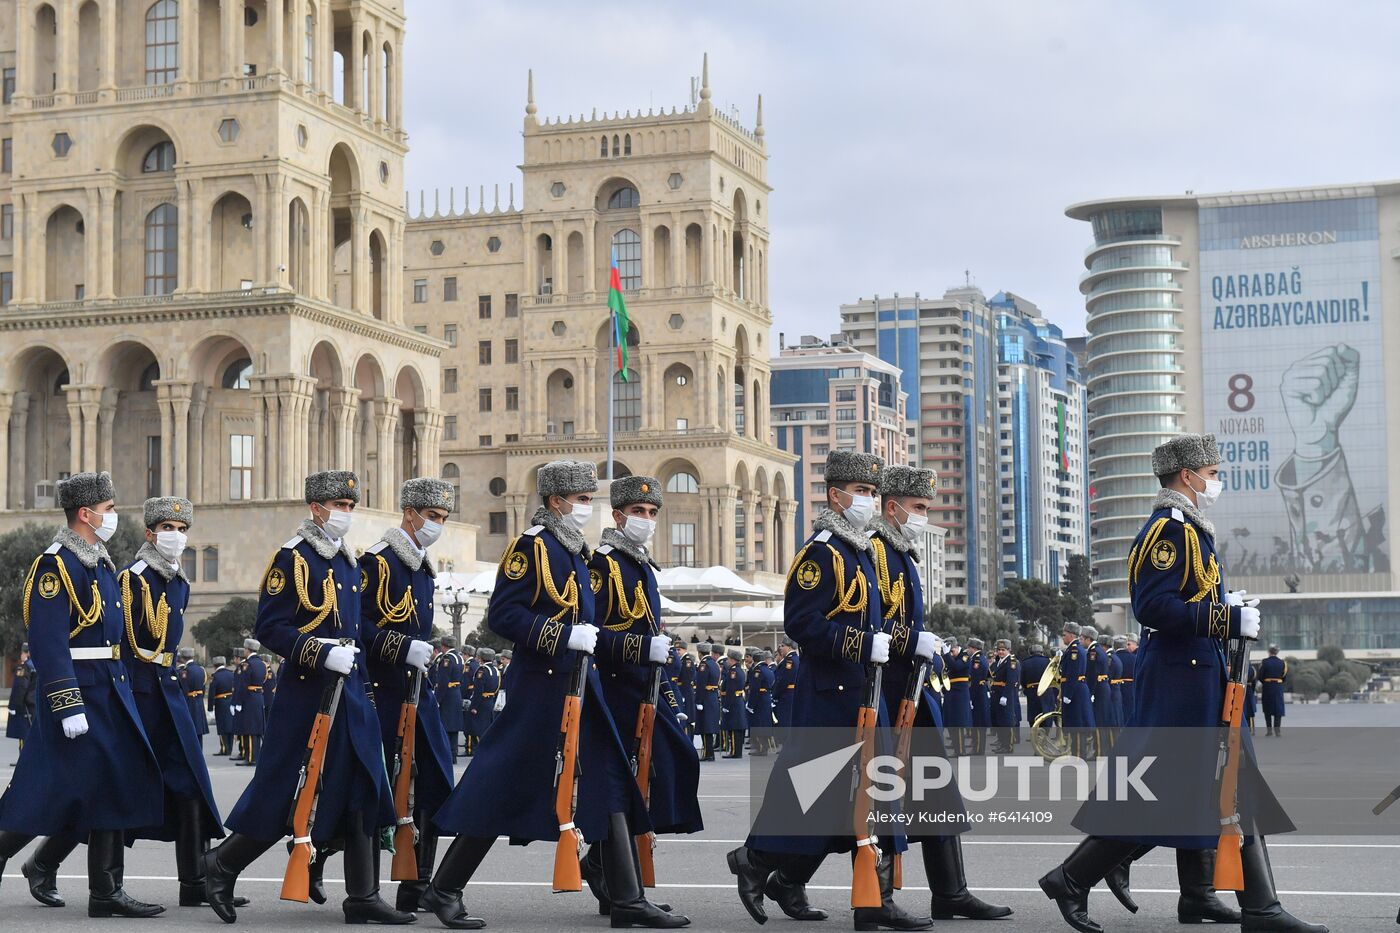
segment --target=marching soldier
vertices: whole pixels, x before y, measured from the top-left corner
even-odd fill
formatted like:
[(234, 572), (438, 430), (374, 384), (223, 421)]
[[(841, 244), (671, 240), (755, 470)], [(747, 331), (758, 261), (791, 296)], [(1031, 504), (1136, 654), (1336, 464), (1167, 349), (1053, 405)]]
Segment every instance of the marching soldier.
[(477, 648), (470, 644), (463, 644), (460, 650), (462, 670), (460, 680), (462, 719), (462, 731), (464, 735), (463, 753), (469, 758), (475, 752), (477, 735), (472, 729), (472, 721), (468, 713), (472, 706), (472, 700), (476, 674), (480, 664), (477, 658)]
[(1279, 656), (1279, 646), (1269, 644), (1268, 655), (1259, 665), (1259, 681), (1261, 685), (1263, 711), (1266, 719), (1266, 736), (1281, 736), (1281, 721), (1285, 713), (1284, 687), (1288, 672), (1287, 662)]
[[(1072, 622), (1065, 622), (1062, 628), (1063, 647), (1060, 657), (1060, 670), (1059, 685), (1062, 715), (1062, 729), (1069, 738), (1072, 755), (1083, 758), (1090, 754), (1090, 737), (1096, 725), (1092, 701), (1092, 693), (1088, 681), (1088, 656), (1081, 637), (1081, 626)], [(1084, 627), (1093, 632), (1092, 627)]]
[(744, 652), (738, 648), (729, 648), (728, 653), (729, 664), (724, 674), (724, 685), (721, 690), (722, 718), (721, 727), (725, 736), (725, 745), (729, 751), (722, 757), (737, 759), (742, 758), (746, 733), (749, 727), (749, 719), (746, 694), (748, 675), (742, 663)]
[(506, 674), (511, 665), (513, 654), (512, 649), (506, 649), (500, 652), (499, 659), (499, 667), (501, 675), (503, 688), (504, 688)]
[[(653, 477), (636, 475), (613, 480), (609, 491), (614, 527), (604, 528), (600, 544), (589, 561), (589, 577), (601, 630), (596, 655), (603, 696), (625, 746), (632, 749), (635, 764), (639, 749), (634, 747), (640, 705), (649, 695), (651, 668), (663, 665), (650, 746), (651, 764), (649, 814), (655, 835), (697, 833), (704, 827), (698, 802), (699, 761), (694, 746), (682, 728), (682, 709), (663, 667), (673, 653), (659, 620), (660, 597), (655, 574), (656, 566), (648, 549), (663, 502), (660, 483)], [(602, 865), (602, 846), (594, 843), (583, 862), (584, 874), (599, 901), (600, 913), (612, 910)]]
[(968, 640), (969, 654), (969, 692), (972, 710), (971, 754), (980, 755), (985, 753), (987, 730), (991, 727), (988, 662), (984, 649), (984, 642), (979, 638), (973, 637)]
[(1134, 725), (1134, 711), (1136, 699), (1135, 685), (1138, 639), (1136, 635), (1130, 634), (1123, 636), (1124, 646), (1117, 654), (1122, 666), (1122, 725), (1126, 727)]
[(1257, 713), (1257, 700), (1256, 693), (1258, 682), (1258, 666), (1250, 662), (1247, 667), (1245, 703), (1243, 717), (1251, 735), (1255, 735), (1255, 721)]
[(256, 766), (267, 722), (264, 701), (268, 671), (266, 662), (258, 655), (261, 645), (257, 639), (247, 638), (244, 642), (244, 648), (247, 653), (240, 677), (242, 692), (241, 702), (237, 708), (238, 726), (244, 741), (243, 759), (236, 763), (240, 766)]
[(247, 649), (238, 645), (233, 651), (233, 692), (230, 709), (232, 716), (233, 733), (236, 737), (234, 753), (230, 756), (232, 761), (236, 763), (246, 759), (248, 741), (243, 729), (242, 710), (247, 700), (247, 672), (246, 663)]
[[(911, 677), (915, 676), (919, 663), (940, 660), (944, 645), (936, 635), (922, 631), (925, 605), (916, 544), (927, 524), (927, 514), (935, 496), (936, 482), (934, 471), (895, 465), (882, 471), (880, 482), (881, 513), (868, 532), (875, 575), (885, 620), (884, 630), (895, 646), (913, 642), (913, 650), (892, 655), (881, 680), (885, 708), (897, 712)], [(922, 859), (932, 892), (930, 909), (933, 919), (996, 919), (1013, 914), (1009, 907), (986, 904), (967, 889), (960, 834), (945, 835), (910, 836), (909, 843), (921, 842)], [(942, 755), (942, 716), (931, 692), (924, 683), (919, 690), (914, 728), (932, 731), (936, 744), (933, 750)], [(965, 806), (955, 785), (938, 792), (937, 805), (946, 813), (965, 813)]]
[[(926, 632), (916, 638), (904, 627), (898, 645), (887, 631), (871, 542), (864, 532), (873, 517), (883, 461), (875, 455), (835, 449), (828, 458), (825, 469), (827, 507), (816, 517), (813, 533), (796, 556), (788, 575), (784, 600), (784, 632), (805, 652), (790, 710), (793, 726), (851, 728), (857, 724), (869, 665), (885, 664), (895, 655), (912, 661), (913, 654), (932, 655), (935, 639)], [(855, 835), (827, 836), (750, 835), (743, 846), (727, 854), (730, 871), (737, 876), (739, 900), (756, 922), (765, 923), (764, 896), (772, 898), (790, 918), (805, 920), (825, 919), (827, 914), (808, 904), (805, 887), (828, 853), (855, 851)], [(886, 928), (916, 930), (932, 927), (932, 918), (912, 916), (893, 902), (894, 854), (905, 846), (901, 834), (881, 834), (876, 868), (882, 907), (855, 909), (856, 929)], [(788, 781), (783, 759), (797, 744), (789, 742), (780, 755), (773, 773)], [(888, 729), (890, 722), (882, 695), (876, 698), (878, 724)]]
[(799, 659), (789, 643), (785, 640), (779, 644), (774, 673), (774, 680), (772, 698), (772, 708), (775, 725), (780, 728), (786, 725), (784, 717), (784, 706), (791, 694), (791, 689), (795, 686), (796, 674)]
[(944, 695), (943, 710), (944, 723), (949, 733), (951, 746), (950, 753), (954, 755), (966, 754), (970, 746), (970, 735), (972, 723), (972, 708), (970, 690), (970, 657), (962, 649), (956, 637), (950, 636), (945, 640), (947, 651), (942, 656), (949, 687)]
[(399, 496), (402, 524), (389, 530), (359, 560), (361, 642), (365, 645), (386, 769), (393, 781), (401, 715), (405, 702), (417, 707), (414, 760), (398, 762), (398, 767), (411, 769), (413, 782), (411, 818), (415, 828), (418, 880), (400, 882), (396, 896), (396, 910), (412, 913), (420, 909), (419, 900), (435, 865), (437, 834), (430, 818), (450, 792), (454, 782), (448, 736), (441, 723), (436, 702), (419, 686), (416, 694), (409, 694), (415, 677), (424, 675), (431, 655), (435, 571), (427, 550), (440, 538), (453, 507), (453, 485), (435, 478), (413, 478), (402, 484)]
[(185, 694), (190, 714), (195, 730), (201, 752), (203, 737), (208, 734), (209, 728), (204, 709), (204, 698), (206, 686), (206, 674), (204, 669), (195, 658), (193, 648), (185, 646), (178, 649), (178, 655), (183, 661), (180, 673), (180, 684)]
[(496, 651), (488, 647), (483, 647), (477, 652), (479, 661), (474, 679), (469, 715), (471, 720), (469, 732), (478, 739), (483, 736), (494, 720), (496, 703), (500, 687), (500, 674), (496, 664)]
[(682, 650), (680, 667), (681, 671), (678, 684), (682, 700), (682, 708), (686, 717), (683, 723), (687, 736), (693, 740), (696, 724), (696, 660), (694, 655), (688, 651)]
[(226, 756), (232, 753), (234, 734), (234, 715), (232, 710), (235, 678), (234, 673), (225, 656), (217, 656), (211, 660), (215, 668), (210, 678), (206, 693), (207, 709), (213, 712), (215, 717), (215, 730), (219, 739), (219, 749), (215, 754), (219, 756)]
[(1193, 748), (1175, 747), (1171, 782), (1154, 784), (1154, 809), (1182, 828), (1174, 835), (1133, 834), (1119, 805), (1109, 800), (1085, 802), (1074, 825), (1112, 828), (1112, 835), (1088, 835), (1064, 863), (1039, 880), (1070, 926), (1085, 933), (1099, 933), (1101, 927), (1088, 916), (1088, 889), (1111, 872), (1119, 872), (1126, 891), (1126, 864), (1158, 844), (1175, 848), (1180, 889), (1177, 918), (1183, 923), (1213, 922), (1242, 924), (1243, 930), (1326, 933), (1326, 927), (1305, 923), (1288, 914), (1279, 903), (1262, 834), (1293, 828), (1257, 770), (1249, 737), (1242, 736), (1239, 781), (1244, 889), (1237, 895), (1244, 916), (1221, 903), (1213, 886), (1213, 860), (1220, 824), (1213, 788), (1217, 766), (1216, 739), (1229, 674), (1226, 650), (1228, 639), (1257, 639), (1260, 623), (1259, 609), (1225, 587), (1215, 543), (1215, 528), (1203, 511), (1220, 495), (1219, 452), (1213, 435), (1184, 434), (1158, 447), (1153, 454), (1153, 469), (1162, 486), (1153, 504), (1153, 513), (1136, 538), (1128, 560), (1131, 607), (1145, 634), (1137, 665), (1136, 729), (1124, 736), (1115, 752), (1130, 764), (1146, 753), (1153, 734), (1196, 729), (1206, 738)]
[(434, 670), (435, 692), (441, 721), (448, 737), (452, 764), (457, 763), (460, 746), (459, 736), (465, 726), (462, 703), (461, 682), (463, 675), (462, 660), (456, 651), (457, 643), (453, 636), (444, 636), (441, 640), (443, 650), (437, 659)]
[(20, 752), (22, 753), (25, 739), (29, 733), (33, 720), (31, 703), (32, 687), (35, 679), (32, 675), (32, 664), (29, 659), (28, 644), (21, 645), (20, 661), (15, 671), (9, 703), (9, 717), (6, 729), (6, 737), (18, 739)]
[(276, 698), (277, 689), (280, 678), (282, 665), (273, 666), (273, 656), (265, 653), (262, 657), (266, 672), (264, 683), (264, 727), (272, 715), (272, 708)]
[(699, 647), (699, 657), (697, 661), (696, 689), (697, 728), (702, 736), (703, 753), (700, 760), (704, 762), (715, 761), (716, 739), (720, 732), (721, 714), (720, 688), (723, 679), (717, 655), (722, 654), (724, 648), (717, 644), (702, 643)]
[[(346, 923), (409, 923), (415, 916), (395, 910), (380, 898), (374, 840), (380, 829), (395, 824), (392, 792), (386, 774), (380, 728), (371, 697), (361, 639), (361, 575), (346, 538), (360, 494), (359, 481), (351, 471), (325, 471), (306, 477), (304, 491), (309, 515), (270, 561), (261, 582), (256, 628), (257, 637), (289, 665), (278, 704), (252, 778), (226, 822), (233, 833), (206, 856), (206, 896), (215, 913), (228, 924), (237, 921), (233, 891), (240, 872), (290, 832), (289, 816), (299, 793), (316, 793), (310, 844), (324, 850), (334, 843), (344, 847), (346, 900), (342, 903)], [(327, 743), (320, 787), (298, 788), (297, 778), (325, 689), (334, 686), (340, 677), (341, 692)], [(313, 893), (320, 899), (319, 870), (313, 866)]]
[(1123, 674), (1124, 666), (1120, 654), (1125, 654), (1126, 638), (1120, 635), (1109, 637), (1108, 653), (1110, 665), (1110, 680), (1115, 733), (1125, 725), (1125, 714), (1123, 704)]
[(124, 832), (161, 824), (164, 811), (163, 795), (150, 791), (161, 786), (160, 768), (145, 733), (121, 655), (124, 636), (123, 606), (113, 563), (105, 546), (116, 531), (115, 491), (109, 473), (78, 473), (58, 483), (58, 499), (68, 524), (55, 534), (53, 544), (34, 560), (24, 581), (22, 611), (42, 698), (26, 746), (0, 802), (0, 869), (35, 836), (48, 836), (22, 868), (34, 897), (48, 906), (64, 906), (56, 890), (56, 868), (81, 839), (88, 842), (89, 917), (153, 917), (165, 908), (133, 899), (123, 890)]
[(1026, 702), (1026, 721), (1032, 725), (1043, 712), (1054, 709), (1054, 696), (1048, 691), (1043, 698), (1038, 691), (1040, 681), (1049, 663), (1044, 646), (1037, 641), (1030, 644), (1030, 655), (1021, 662), (1021, 683)]
[(1020, 721), (1020, 676), (1019, 663), (1010, 652), (1011, 644), (1009, 639), (1001, 638), (995, 642), (995, 655), (989, 670), (991, 721), (996, 733), (995, 754), (1011, 754), (1014, 750), (1014, 732)]
[[(555, 758), (566, 695), (579, 666), (585, 677), (577, 745), (580, 770), (573, 821), (586, 843), (601, 842), (600, 861), (614, 926), (681, 927), (689, 920), (668, 914), (644, 898), (633, 837), (653, 830), (594, 666), (588, 658), (599, 646), (600, 638), (583, 530), (591, 517), (597, 483), (593, 464), (556, 460), (539, 468), (536, 487), (543, 503), (532, 517), (533, 524), (511, 543), (502, 558), (487, 615), (490, 630), (512, 641), (521, 658), (507, 688), (512, 698), (496, 720), (470, 766), (434, 819), (441, 832), (457, 835), (421, 900), (447, 928), (476, 930), (485, 922), (468, 915), (462, 901), (463, 889), (500, 835), (519, 841), (558, 841), (562, 832), (555, 808)], [(645, 639), (633, 637), (627, 660), (640, 662)]]
[(1088, 653), (1088, 680), (1091, 686), (1095, 724), (1095, 754), (1106, 755), (1111, 750), (1115, 720), (1112, 684), (1112, 662), (1105, 643), (1111, 643), (1111, 637), (1106, 633), (1101, 634), (1089, 626), (1085, 626), (1081, 633), (1085, 641), (1085, 649)]

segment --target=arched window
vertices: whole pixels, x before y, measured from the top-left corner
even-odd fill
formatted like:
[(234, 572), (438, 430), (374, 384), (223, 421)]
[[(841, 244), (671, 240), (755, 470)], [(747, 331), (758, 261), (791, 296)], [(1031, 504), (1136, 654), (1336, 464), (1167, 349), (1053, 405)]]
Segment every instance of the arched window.
[(614, 134), (612, 138), (612, 156), (617, 157), (620, 153), (620, 141), (618, 135)]
[(603, 159), (608, 157), (608, 140), (606, 136), (603, 136), (600, 141), (600, 155)]
[(145, 11), (145, 85), (162, 85), (174, 82), (178, 78), (179, 56), (179, 6), (176, 0), (158, 0)]
[(174, 204), (163, 203), (152, 210), (145, 218), (144, 266), (144, 295), (167, 295), (173, 293), (178, 283), (178, 213)]
[(154, 391), (155, 387), (153, 383), (160, 378), (159, 363), (154, 361), (146, 367), (141, 376), (139, 382), (138, 391)]
[(614, 432), (619, 433), (638, 432), (641, 427), (641, 405), (642, 395), (640, 375), (633, 364), (629, 364), (628, 380), (624, 382), (619, 371), (613, 373), (613, 414)]
[(607, 205), (608, 209), (634, 209), (639, 207), (640, 203), (639, 193), (634, 187), (625, 186), (610, 194)]
[(307, 85), (315, 85), (315, 48), (316, 44), (315, 17), (313, 13), (309, 13), (305, 16), (304, 27), (304, 80)]
[(63, 396), (66, 392), (66, 388), (70, 381), (69, 371), (65, 368), (55, 379), (52, 391), (52, 395), (57, 396)]
[(171, 141), (163, 141), (151, 147), (147, 152), (143, 160), (142, 167), (142, 173), (159, 173), (173, 171), (175, 167), (176, 157), (176, 149)]
[(252, 361), (245, 357), (234, 361), (225, 369), (221, 381), (222, 388), (233, 390), (245, 390), (250, 389), (250, 378), (252, 370)]
[(666, 486), (666, 491), (672, 493), (698, 493), (698, 480), (694, 475), (688, 472), (678, 472), (669, 479)]
[(454, 463), (448, 463), (443, 465), (441, 472), (443, 480), (450, 483), (453, 489), (453, 507), (452, 511), (457, 512), (460, 506), (460, 468)]
[(630, 134), (626, 134), (624, 138), (624, 147), (623, 154), (629, 157), (632, 153), (632, 143)]
[(641, 241), (639, 235), (631, 229), (623, 229), (614, 234), (612, 241), (612, 247), (616, 257), (622, 290), (635, 290), (641, 288)]

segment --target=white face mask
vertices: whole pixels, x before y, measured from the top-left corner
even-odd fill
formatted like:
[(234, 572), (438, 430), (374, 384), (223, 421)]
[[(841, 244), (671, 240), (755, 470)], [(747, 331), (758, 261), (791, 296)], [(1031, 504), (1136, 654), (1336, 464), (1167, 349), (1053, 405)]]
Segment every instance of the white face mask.
[(635, 544), (645, 547), (654, 534), (657, 524), (655, 520), (650, 519), (635, 515), (628, 515), (623, 530), (624, 535)]
[(348, 511), (327, 510), (327, 516), (322, 525), (324, 531), (330, 539), (341, 540), (350, 530), (352, 522), (352, 513)]
[(562, 515), (565, 522), (571, 525), (580, 532), (584, 530), (592, 517), (593, 507), (591, 503), (572, 502), (571, 511)]
[(924, 531), (928, 523), (927, 515), (912, 513), (907, 513), (905, 522), (901, 527), (901, 532), (908, 541), (916, 542)]
[(161, 531), (156, 533), (155, 549), (172, 564), (178, 561), (187, 543), (187, 535), (179, 531)]
[(444, 525), (429, 520), (420, 514), (424, 524), (415, 531), (415, 536), (420, 547), (426, 549), (439, 539), (444, 529)]
[(93, 528), (94, 533), (99, 540), (104, 543), (108, 542), (114, 535), (118, 526), (118, 515), (114, 512), (107, 512), (101, 514), (101, 522), (99, 526), (93, 527), (90, 522), (88, 527)]
[(1200, 507), (1204, 509), (1211, 507), (1219, 498), (1223, 490), (1223, 482), (1219, 480), (1212, 480), (1202, 477), (1194, 471), (1190, 472), (1205, 484), (1204, 491), (1196, 492), (1197, 502)]
[(848, 494), (851, 499), (851, 503), (842, 513), (846, 520), (858, 531), (866, 527), (875, 514), (875, 502), (873, 497), (868, 495), (856, 495)]

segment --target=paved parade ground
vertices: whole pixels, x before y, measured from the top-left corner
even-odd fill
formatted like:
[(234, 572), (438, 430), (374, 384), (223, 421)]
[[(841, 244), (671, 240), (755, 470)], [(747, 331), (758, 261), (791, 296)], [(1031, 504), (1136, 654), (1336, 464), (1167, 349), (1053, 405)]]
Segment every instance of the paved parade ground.
[[(1400, 901), (1400, 836), (1276, 837), (1269, 846), (1283, 905), (1298, 917), (1329, 924), (1334, 933), (1393, 930)], [(665, 839), (655, 856), (661, 888), (650, 895), (692, 918), (694, 931), (757, 931), (735, 895), (723, 854), (743, 840), (749, 816), (748, 758), (703, 765), (700, 793), (707, 829), (697, 836)], [(514, 849), (500, 842), (464, 896), (468, 909), (496, 930), (603, 930), (609, 926), (588, 893), (553, 895), (549, 890), (553, 851), (546, 844)], [(981, 925), (964, 920), (938, 922), (934, 929), (1068, 930), (1034, 881), (1066, 856), (1077, 838), (1018, 840), (973, 832), (964, 838), (970, 887), (983, 898), (1014, 907), (1013, 918)], [(341, 926), (340, 897), (341, 860), (333, 857), (326, 873), (331, 902), (321, 907), (278, 901), (285, 850), (279, 847), (253, 864), (238, 881), (238, 893), (253, 898), (253, 904), (239, 911), (238, 929), (331, 929)], [(87, 919), (84, 849), (79, 849), (62, 868), (59, 887), (71, 906), (61, 909), (44, 909), (30, 898), (18, 870), (29, 849), (9, 862), (0, 885), (0, 932), (140, 927), (136, 921)], [(1100, 887), (1091, 899), (1091, 914), (1111, 931), (1175, 931), (1175, 864), (1170, 851), (1155, 850), (1133, 867), (1133, 886), (1143, 910), (1130, 916)], [(220, 929), (223, 925), (209, 908), (177, 908), (173, 846), (142, 842), (127, 854), (126, 887), (134, 897), (166, 904), (167, 912), (150, 923), (155, 927)], [(1258, 742), (1306, 741), (1306, 726), (1400, 725), (1400, 706), (1290, 706), (1286, 722), (1291, 728), (1281, 740), (1258, 738)], [(833, 912), (826, 924), (801, 926), (802, 931), (851, 929), (846, 902), (850, 863), (833, 856), (809, 888), (813, 902)], [(250, 769), (235, 767), (222, 758), (211, 758), (211, 775), (220, 806), (226, 815), (250, 777)], [(896, 897), (905, 908), (927, 912), (927, 891), (918, 858), (906, 859), (906, 889)], [(772, 906), (767, 930), (799, 929)], [(0, 742), (0, 768), (7, 770), (17, 751), (15, 742)], [(418, 927), (441, 928), (431, 915), (419, 914)], [(383, 894), (392, 903), (394, 883), (385, 881)], [(1391, 824), (1400, 828), (1400, 813), (1386, 813)], [(1400, 784), (1400, 751), (1395, 781)]]

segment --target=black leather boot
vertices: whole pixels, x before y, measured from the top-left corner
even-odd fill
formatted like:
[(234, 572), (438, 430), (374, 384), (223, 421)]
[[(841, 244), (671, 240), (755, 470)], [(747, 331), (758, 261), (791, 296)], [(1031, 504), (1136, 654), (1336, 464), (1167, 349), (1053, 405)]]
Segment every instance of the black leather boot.
[(88, 843), (89, 902), (88, 911), (89, 918), (123, 917), (136, 918), (150, 918), (162, 913), (165, 908), (160, 905), (143, 903), (130, 897), (123, 889), (124, 860), (124, 842), (122, 831), (103, 830), (90, 832)]
[(1138, 848), (1134, 843), (1089, 836), (1084, 839), (1064, 862), (1039, 880), (1039, 885), (1046, 895), (1056, 902), (1066, 923), (1081, 933), (1102, 933), (1103, 928), (1089, 917), (1087, 912), (1089, 890), (1111, 870), (1131, 855)]
[(3, 872), (8, 860), (18, 854), (35, 837), (10, 831), (0, 831), (0, 877), (3, 877)]
[(1103, 880), (1106, 886), (1123, 906), (1132, 913), (1137, 913), (1139, 908), (1132, 895), (1130, 885), (1130, 871), (1132, 863), (1139, 859), (1144, 855), (1152, 850), (1153, 846), (1139, 846), (1133, 854), (1126, 858), (1107, 873)]
[(792, 919), (802, 921), (821, 921), (829, 918), (826, 911), (812, 906), (808, 901), (805, 887), (825, 857), (821, 855), (785, 855), (769, 877), (763, 892), (778, 905), (785, 915)]
[[(179, 814), (175, 843), (177, 871), (179, 882), (179, 907), (193, 907), (205, 904), (205, 855), (209, 847), (209, 841), (202, 831), (203, 806), (200, 801), (180, 798), (168, 798)], [(248, 898), (235, 896), (231, 899), (235, 907), (248, 906)]]
[(870, 931), (882, 928), (903, 931), (927, 930), (933, 926), (933, 919), (929, 917), (918, 917), (910, 914), (893, 902), (893, 857), (891, 853), (883, 853), (877, 862), (876, 871), (880, 886), (881, 902), (880, 908), (855, 908), (854, 913), (854, 928), (858, 931)]
[(451, 929), (482, 929), (485, 925), (484, 919), (469, 916), (462, 901), (462, 890), (495, 842), (495, 837), (478, 837), (458, 836), (451, 845), (421, 899), (423, 907), (434, 913), (443, 925)]
[(766, 853), (744, 846), (728, 852), (726, 858), (730, 871), (737, 877), (737, 892), (741, 903), (755, 922), (763, 924), (768, 920), (763, 903), (765, 889), (770, 877), (776, 870), (775, 864)]
[(690, 922), (687, 917), (670, 914), (651, 903), (645, 897), (638, 867), (638, 858), (634, 850), (635, 841), (624, 813), (609, 814), (609, 837), (598, 844), (607, 894), (611, 902), (610, 919), (612, 928), (626, 928), (636, 926), (652, 928), (677, 928), (688, 926)]
[(967, 887), (960, 837), (955, 835), (942, 839), (924, 841), (921, 846), (923, 862), (931, 890), (931, 914), (934, 919), (952, 919), (958, 917), (981, 920), (1001, 919), (1014, 913), (1010, 907), (987, 904), (969, 892)]
[(274, 841), (259, 840), (236, 833), (230, 835), (217, 847), (204, 854), (205, 900), (218, 916), (226, 923), (233, 923), (237, 920), (234, 890), (239, 873), (274, 845)]
[[(76, 837), (63, 835), (44, 839), (22, 866), (21, 873), (26, 879), (31, 894), (37, 902), (49, 907), (63, 907), (66, 903), (57, 890), (56, 873), (62, 862), (78, 845)], [(0, 870), (3, 870), (3, 860), (0, 860)]]
[(1243, 874), (1246, 889), (1237, 894), (1242, 910), (1241, 930), (1251, 933), (1328, 933), (1328, 927), (1299, 920), (1283, 909), (1278, 899), (1263, 837), (1255, 836), (1251, 844), (1244, 846), (1242, 852)]
[(606, 887), (601, 857), (601, 848), (599, 843), (595, 842), (588, 846), (583, 859), (579, 860), (581, 875), (589, 890), (598, 902), (598, 914), (604, 916), (610, 914), (611, 904)]
[(1181, 924), (1196, 924), (1206, 922), (1224, 923), (1233, 925), (1241, 923), (1241, 913), (1231, 908), (1220, 900), (1213, 885), (1215, 851), (1208, 849), (1176, 849), (1176, 859), (1180, 890), (1178, 905), (1178, 919)]
[(377, 840), (373, 840), (358, 824), (358, 814), (350, 814), (351, 830), (345, 834), (345, 848), (344, 852), (346, 897), (343, 903), (345, 923), (357, 925), (371, 923), (387, 925), (401, 925), (416, 922), (415, 914), (394, 909), (379, 896), (380, 851)]
[(433, 872), (436, 861), (436, 853), (439, 835), (428, 814), (420, 810), (417, 815), (418, 837), (416, 850), (417, 872), (418, 880), (400, 882), (396, 894), (396, 908), (402, 911), (415, 912), (426, 910), (419, 901)]

